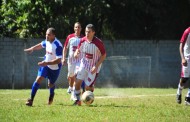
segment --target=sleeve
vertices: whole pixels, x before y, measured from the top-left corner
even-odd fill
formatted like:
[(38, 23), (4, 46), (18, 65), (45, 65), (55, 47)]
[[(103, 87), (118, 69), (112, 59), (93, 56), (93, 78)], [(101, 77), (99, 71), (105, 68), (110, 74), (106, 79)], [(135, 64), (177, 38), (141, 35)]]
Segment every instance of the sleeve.
[(180, 42), (182, 43), (186, 42), (186, 40), (188, 36), (188, 35), (190, 32), (190, 28), (189, 28), (185, 30), (181, 38)]
[(46, 40), (45, 40), (41, 42), (41, 46), (44, 48), (46, 48)]
[(100, 41), (96, 41), (99, 43), (96, 43), (96, 45), (100, 51), (103, 56), (106, 52), (103, 42), (99, 40)]
[(62, 46), (58, 46), (56, 49), (56, 58), (62, 58), (62, 50), (63, 50)]
[(64, 44), (64, 47), (67, 48), (68, 48), (69, 44), (70, 34), (69, 37), (68, 35)]

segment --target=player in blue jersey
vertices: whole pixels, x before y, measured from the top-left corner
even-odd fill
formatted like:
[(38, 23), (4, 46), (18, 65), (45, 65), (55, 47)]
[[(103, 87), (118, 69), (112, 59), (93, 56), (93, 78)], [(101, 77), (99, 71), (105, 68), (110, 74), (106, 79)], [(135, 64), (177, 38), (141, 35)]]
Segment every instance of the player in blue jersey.
[(48, 105), (51, 105), (53, 101), (54, 96), (55, 84), (56, 81), (59, 75), (61, 67), (62, 63), (61, 65), (62, 53), (63, 47), (61, 43), (55, 36), (55, 29), (53, 28), (48, 28), (46, 32), (46, 39), (40, 43), (27, 49), (24, 49), (25, 52), (31, 53), (35, 50), (39, 50), (43, 48), (47, 49), (46, 50), (46, 52), (44, 60), (40, 62), (38, 62), (39, 68), (37, 77), (32, 86), (31, 97), (26, 101), (26, 105), (28, 106), (32, 106), (33, 104), (34, 98), (39, 87), (41, 82), (46, 78), (48, 79), (48, 85), (50, 93), (49, 98)]

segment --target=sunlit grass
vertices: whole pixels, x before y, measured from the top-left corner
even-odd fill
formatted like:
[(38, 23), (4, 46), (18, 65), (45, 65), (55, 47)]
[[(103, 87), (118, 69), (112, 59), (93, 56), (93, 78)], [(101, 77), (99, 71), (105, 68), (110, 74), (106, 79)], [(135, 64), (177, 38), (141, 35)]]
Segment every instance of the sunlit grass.
[[(42, 122), (59, 121), (84, 121), (88, 122), (92, 121), (101, 122), (114, 121), (112, 122), (121, 121), (119, 122), (129, 121), (188, 121), (190, 117), (189, 115), (190, 111), (190, 106), (184, 106), (184, 95), (183, 97), (183, 101), (181, 105), (177, 104), (175, 100), (176, 89), (167, 89), (145, 88), (96, 88), (94, 92), (95, 96), (95, 100), (93, 104), (89, 106), (82, 104), (82, 106), (72, 106), (73, 101), (70, 101), (70, 95), (66, 94), (66, 89), (56, 89), (56, 93), (54, 101), (52, 105), (48, 107), (47, 103), (49, 92), (47, 89), (42, 89), (38, 90), (37, 94), (34, 101), (33, 107), (25, 106), (25, 101), (30, 95), (30, 90), (0, 90), (0, 122), (9, 121), (38, 121)], [(185, 95), (188, 89), (184, 89), (183, 94)]]

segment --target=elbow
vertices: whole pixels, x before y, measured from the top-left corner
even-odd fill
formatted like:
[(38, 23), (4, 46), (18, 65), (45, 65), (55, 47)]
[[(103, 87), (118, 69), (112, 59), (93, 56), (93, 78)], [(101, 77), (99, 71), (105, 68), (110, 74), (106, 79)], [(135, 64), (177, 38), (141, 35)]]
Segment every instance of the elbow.
[(105, 59), (107, 55), (106, 56), (106, 52), (103, 56), (104, 58)]
[(61, 63), (61, 59), (60, 57), (57, 61), (57, 64)]

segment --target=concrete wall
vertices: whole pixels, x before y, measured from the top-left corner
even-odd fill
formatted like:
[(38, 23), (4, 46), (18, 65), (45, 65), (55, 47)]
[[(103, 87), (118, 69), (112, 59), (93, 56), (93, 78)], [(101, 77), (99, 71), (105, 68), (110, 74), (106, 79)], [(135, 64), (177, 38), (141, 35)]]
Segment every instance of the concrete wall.
[[(96, 82), (96, 87), (161, 87), (177, 87), (178, 82), (180, 74), (180, 67), (179, 45), (179, 41), (173, 40), (161, 40), (157, 41), (153, 40), (116, 40), (114, 41), (104, 40), (105, 45), (107, 53), (107, 58), (104, 62), (98, 78)], [(30, 88), (36, 77), (38, 68), (37, 62), (41, 61), (45, 53), (45, 50), (37, 51), (31, 54), (24, 53), (24, 49), (41, 42), (44, 39), (26, 39), (0, 38), (0, 76), (0, 88), (13, 88), (17, 89), (22, 88)], [(67, 87), (68, 85), (66, 77), (67, 73), (67, 67), (62, 67), (61, 73), (56, 83), (57, 87)], [(47, 87), (46, 81), (44, 81), (41, 86), (43, 88)], [(64, 43), (63, 39), (60, 41)]]

